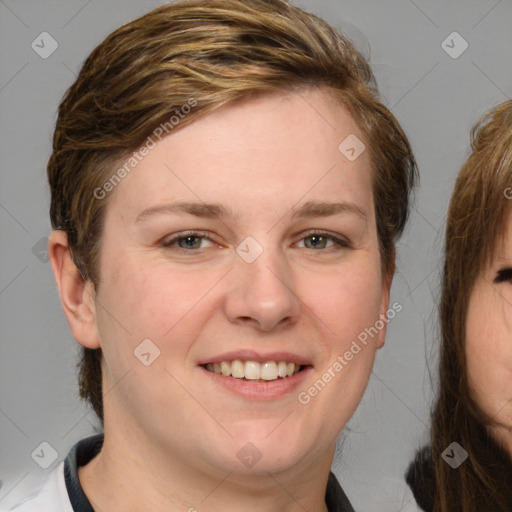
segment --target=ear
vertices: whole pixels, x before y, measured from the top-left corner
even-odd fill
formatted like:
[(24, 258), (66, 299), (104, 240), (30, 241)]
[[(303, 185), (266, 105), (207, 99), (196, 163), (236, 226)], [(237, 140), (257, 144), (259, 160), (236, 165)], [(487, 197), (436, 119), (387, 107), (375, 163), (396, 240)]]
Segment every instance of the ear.
[(383, 347), (387, 331), (388, 320), (388, 314), (390, 298), (390, 292), (395, 270), (395, 262), (396, 258), (394, 250), (388, 265), (383, 271), (382, 281), (381, 300), (379, 311), (379, 319), (385, 323), (382, 329), (380, 329), (376, 340), (376, 348), (379, 349)]
[(84, 280), (72, 258), (66, 232), (59, 230), (54, 230), (49, 237), (48, 253), (64, 311), (74, 337), (84, 347), (94, 349), (101, 348), (96, 323), (95, 291), (93, 282)]

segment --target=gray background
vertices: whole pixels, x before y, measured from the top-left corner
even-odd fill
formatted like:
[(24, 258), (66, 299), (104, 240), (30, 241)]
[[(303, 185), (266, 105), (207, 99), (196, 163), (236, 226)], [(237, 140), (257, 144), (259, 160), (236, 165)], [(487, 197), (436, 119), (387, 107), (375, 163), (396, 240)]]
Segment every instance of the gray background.
[[(404, 494), (403, 473), (415, 449), (425, 442), (437, 353), (436, 312), (444, 220), (455, 175), (468, 152), (470, 126), (484, 111), (511, 96), (512, 3), (506, 0), (304, 0), (295, 3), (320, 15), (344, 30), (370, 59), (385, 103), (391, 108), (409, 136), (419, 164), (421, 183), (408, 231), (399, 245), (397, 274), (392, 288), (392, 300), (403, 304), (403, 311), (391, 322), (385, 347), (379, 352), (370, 385), (345, 437), (343, 456), (333, 467), (357, 510), (381, 512), (413, 510)], [(45, 175), (58, 103), (86, 56), (113, 29), (164, 2), (155, 0), (124, 1), (76, 0), (0, 0), (0, 115), (2, 136), (0, 142), (0, 228), (1, 244), (0, 283), (0, 508), (7, 507), (56, 466), (76, 441), (94, 432), (97, 425), (94, 415), (78, 400), (75, 365), (78, 349), (64, 318), (50, 268), (41, 249), (50, 230), (48, 215), (49, 198)], [(30, 457), (31, 453), (44, 440), (58, 451), (58, 459), (44, 471)], [(31, 48), (31, 43), (45, 30), (58, 42), (58, 49), (45, 60)], [(456, 30), (470, 46), (456, 59), (442, 48), (442, 42)], [(452, 53), (461, 49), (462, 40), (447, 41)]]

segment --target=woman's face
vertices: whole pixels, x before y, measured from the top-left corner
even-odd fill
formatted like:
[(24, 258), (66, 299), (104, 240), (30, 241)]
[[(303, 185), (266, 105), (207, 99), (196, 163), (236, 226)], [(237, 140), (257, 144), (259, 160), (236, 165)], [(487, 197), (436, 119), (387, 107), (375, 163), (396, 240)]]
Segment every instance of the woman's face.
[(478, 277), (470, 298), (466, 326), (466, 351), (469, 383), (478, 405), (497, 424), (490, 429), (498, 439), (506, 442), (512, 454), (512, 443), (510, 439), (510, 430), (512, 426), (512, 224), (510, 216), (503, 239), (498, 245), (491, 263)]
[[(104, 356), (105, 426), (157, 449), (159, 454), (208, 471), (271, 472), (332, 458), (336, 438), (353, 413), (367, 385), (376, 349), (384, 344), (385, 324), (382, 319), (388, 308), (389, 280), (381, 274), (369, 155), (359, 143), (364, 138), (348, 112), (319, 89), (301, 93), (264, 96), (221, 109), (161, 140), (115, 188), (106, 212), (100, 259), (100, 284), (97, 291), (95, 331)], [(376, 323), (381, 330), (356, 347), (353, 340)]]

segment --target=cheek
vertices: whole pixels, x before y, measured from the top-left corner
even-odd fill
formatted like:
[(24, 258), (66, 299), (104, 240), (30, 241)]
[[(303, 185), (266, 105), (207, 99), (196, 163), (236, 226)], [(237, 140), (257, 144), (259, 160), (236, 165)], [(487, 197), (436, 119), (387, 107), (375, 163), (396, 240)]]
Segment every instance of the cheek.
[(327, 333), (330, 338), (334, 337), (343, 343), (356, 338), (364, 330), (373, 326), (379, 318), (383, 295), (383, 291), (379, 263), (375, 264), (370, 257), (367, 262), (330, 272), (329, 275), (307, 274), (302, 277), (302, 298), (306, 305), (330, 328)]
[(194, 325), (194, 320), (197, 316), (196, 308), (222, 278), (222, 270), (211, 270), (180, 269), (180, 271), (171, 271), (166, 262), (141, 265), (143, 260), (138, 261), (125, 258), (124, 262), (109, 276), (105, 286), (105, 293), (102, 297), (133, 337), (142, 338), (146, 337), (160, 339), (174, 329)]
[[(205, 324), (216, 309), (215, 286), (222, 278), (223, 272), (215, 270), (170, 272), (167, 262), (141, 265), (142, 260), (131, 259), (125, 256), (122, 261), (104, 280), (97, 300), (102, 305), (98, 310), (98, 327), (102, 343), (102, 349), (106, 362), (106, 375), (110, 386), (115, 382), (119, 382), (129, 373), (130, 377), (124, 380), (124, 386), (118, 390), (129, 404), (144, 389), (142, 382), (160, 383), (166, 389), (174, 389), (180, 395), (180, 390), (168, 372), (173, 373), (177, 366), (183, 372), (183, 364), (192, 343), (199, 335)], [(152, 363), (145, 367), (142, 354), (148, 353)], [(165, 402), (165, 398), (153, 394), (153, 400)]]
[(497, 410), (502, 408), (504, 402), (509, 402), (512, 397), (512, 336), (511, 307), (505, 299), (494, 290), (492, 295), (475, 294), (470, 301), (466, 326), (466, 348), (468, 380), (477, 402), (482, 409), (493, 416)]
[(334, 286), (325, 290), (327, 298), (317, 299), (315, 315), (322, 320), (317, 325), (322, 334), (322, 348), (323, 356), (314, 374), (299, 391), (298, 398), (300, 404), (304, 404), (312, 418), (316, 417), (327, 418), (324, 422), (324, 433), (327, 437), (334, 436), (343, 429), (353, 414), (361, 400), (369, 381), (375, 357), (378, 337), (386, 325), (379, 317), (380, 288), (369, 282), (367, 287), (361, 284), (348, 287)]
[(493, 324), (483, 320), (490, 314), (492, 319), (493, 314), (485, 305), (483, 298), (480, 294), (474, 293), (470, 300), (467, 314), (465, 347), (466, 355), (467, 373), (468, 381), (477, 401), (481, 407), (485, 409), (485, 403), (482, 403), (482, 399), (488, 392), (488, 388), (491, 383), (489, 379), (492, 373), (492, 358), (489, 358), (489, 346), (485, 351), (486, 340), (492, 339)]

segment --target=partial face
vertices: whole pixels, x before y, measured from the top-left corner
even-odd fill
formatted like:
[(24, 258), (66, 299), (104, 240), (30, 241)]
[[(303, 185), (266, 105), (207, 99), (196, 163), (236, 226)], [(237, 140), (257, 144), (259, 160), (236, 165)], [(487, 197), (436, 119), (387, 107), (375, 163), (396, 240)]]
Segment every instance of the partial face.
[[(381, 272), (368, 150), (353, 159), (354, 151), (343, 153), (337, 147), (350, 135), (364, 139), (350, 115), (323, 92), (317, 90), (296, 94), (267, 96), (224, 108), (166, 137), (117, 185), (107, 209), (100, 259), (101, 282), (97, 292), (96, 326), (104, 357), (105, 424), (120, 431), (134, 432), (161, 455), (213, 472), (273, 472), (332, 457), (335, 440), (358, 405), (370, 375), (376, 349), (383, 344), (389, 287)], [(357, 342), (357, 336), (378, 323), (379, 332)], [(252, 467), (246, 456), (262, 458)]]
[(477, 402), (484, 412), (499, 425), (491, 428), (495, 436), (508, 444), (512, 453), (512, 445), (509, 440), (512, 427), (512, 223), (509, 217), (503, 243), (498, 246), (492, 262), (476, 281), (470, 300), (466, 325), (466, 347), (469, 382)]

